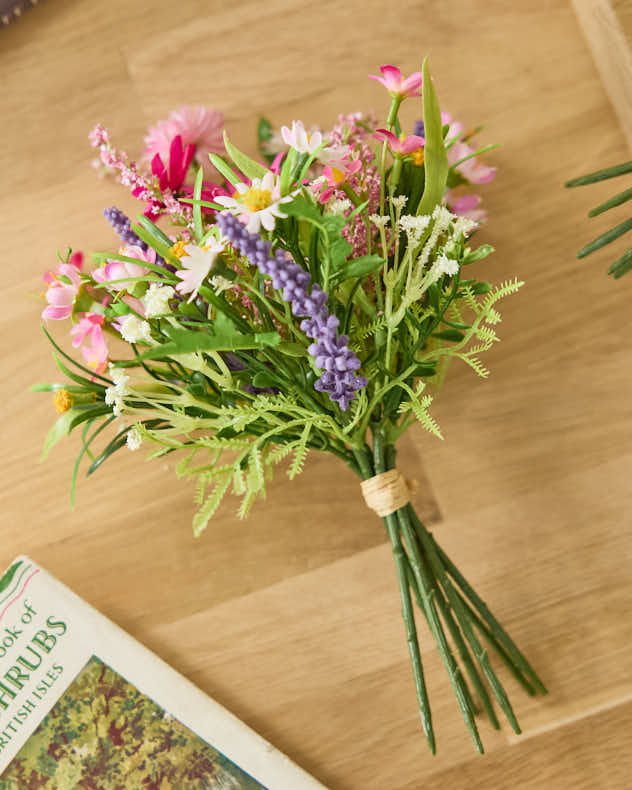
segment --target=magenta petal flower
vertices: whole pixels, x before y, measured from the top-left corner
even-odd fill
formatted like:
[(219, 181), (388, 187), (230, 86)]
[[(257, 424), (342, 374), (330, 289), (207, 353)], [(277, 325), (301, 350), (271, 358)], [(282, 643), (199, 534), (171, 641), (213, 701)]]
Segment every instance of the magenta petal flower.
[(380, 69), (382, 76), (373, 75), (369, 75), (369, 78), (380, 82), (389, 92), (394, 97), (404, 98), (414, 96), (421, 96), (422, 76), (422, 72), (415, 72), (403, 79), (400, 69), (391, 65), (382, 65)]
[(178, 191), (184, 182), (187, 172), (195, 153), (195, 145), (189, 144), (183, 147), (182, 135), (178, 135), (171, 141), (169, 152), (168, 166), (165, 165), (161, 156), (157, 153), (153, 158), (151, 164), (152, 173), (158, 177), (161, 192), (168, 188), (173, 192)]
[(376, 139), (387, 142), (392, 152), (404, 156), (409, 154), (421, 148), (425, 145), (425, 138), (415, 135), (411, 135), (402, 139), (398, 138), (395, 134), (385, 129), (378, 129), (372, 136)]
[(212, 171), (207, 155), (211, 152), (219, 154), (224, 152), (222, 133), (224, 122), (224, 117), (222, 113), (202, 106), (182, 106), (178, 110), (170, 112), (166, 120), (161, 120), (150, 128), (145, 139), (145, 155), (151, 160), (157, 153), (164, 163), (168, 160), (172, 142), (176, 136), (180, 135), (184, 146), (191, 144), (195, 146), (195, 158), (200, 165)]

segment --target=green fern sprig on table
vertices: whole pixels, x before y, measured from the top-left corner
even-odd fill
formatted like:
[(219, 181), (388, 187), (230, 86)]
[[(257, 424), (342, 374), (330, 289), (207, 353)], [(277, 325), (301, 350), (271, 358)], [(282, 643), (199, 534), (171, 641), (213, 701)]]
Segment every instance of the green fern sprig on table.
[[(632, 159), (630, 161), (603, 169), (594, 172), (568, 181), (564, 186), (569, 187), (583, 186), (623, 175), (632, 172)], [(614, 241), (632, 228), (632, 218), (629, 218), (611, 229), (605, 232), (579, 250), (577, 257), (582, 258)], [(610, 209), (623, 204), (632, 198), (632, 189), (626, 189), (589, 211), (588, 217), (594, 217)], [(632, 248), (629, 248), (626, 252), (613, 262), (607, 272), (618, 279), (632, 269)]]

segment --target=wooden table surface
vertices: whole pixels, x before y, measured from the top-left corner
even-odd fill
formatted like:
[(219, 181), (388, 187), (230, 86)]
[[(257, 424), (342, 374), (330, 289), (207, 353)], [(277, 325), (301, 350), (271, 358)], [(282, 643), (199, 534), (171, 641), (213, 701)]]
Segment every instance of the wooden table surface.
[[(578, 262), (574, 251), (624, 214), (586, 221), (587, 210), (613, 192), (613, 184), (565, 192), (564, 179), (626, 158), (626, 145), (570, 4), (559, 0), (419, 0), (388, 4), (374, 0), (183, 2), (50, 0), (0, 32), (2, 272), (0, 327), (3, 403), (1, 471), (3, 564), (22, 551), (30, 555), (281, 748), (332, 790), (629, 788), (632, 774), (632, 538), (631, 275), (616, 283), (605, 276), (612, 250)], [(28, 393), (30, 383), (58, 378), (39, 324), (43, 271), (53, 265), (55, 248), (105, 249), (115, 243), (100, 211), (113, 203), (134, 210), (122, 187), (95, 178), (86, 134), (95, 122), (104, 121), (121, 147), (138, 152), (145, 127), (181, 103), (201, 103), (223, 109), (234, 142), (253, 151), (256, 118), (264, 112), (277, 124), (297, 118), (327, 126), (339, 112), (383, 107), (384, 94), (366, 75), (387, 61), (411, 72), (428, 52), (442, 106), (469, 125), (486, 122), (484, 141), (502, 144), (488, 159), (498, 166), (497, 180), (482, 189), (491, 220), (482, 234), (498, 251), (485, 265), (490, 279), (521, 277), (527, 286), (504, 304), (503, 341), (487, 357), (493, 374), (486, 382), (455, 366), (434, 407), (447, 441), (413, 430), (404, 443), (402, 464), (409, 475), (428, 478), (422, 510), (437, 522), (435, 535), (475, 584), (537, 667), (552, 692), (544, 699), (529, 699), (507, 680), (524, 735), (482, 727), (488, 754), (476, 757), (435, 649), (425, 631), (422, 639), (438, 739), (438, 757), (430, 757), (420, 732), (390, 550), (379, 523), (366, 511), (354, 476), (335, 462), (314, 455), (294, 484), (278, 476), (268, 499), (243, 523), (226, 506), (199, 540), (191, 537), (192, 487), (175, 479), (172, 463), (145, 463), (140, 454), (120, 453), (93, 478), (80, 481), (76, 510), (69, 508), (68, 489), (77, 440), (58, 445), (47, 464), (37, 464), (43, 437), (54, 417), (49, 396)]]

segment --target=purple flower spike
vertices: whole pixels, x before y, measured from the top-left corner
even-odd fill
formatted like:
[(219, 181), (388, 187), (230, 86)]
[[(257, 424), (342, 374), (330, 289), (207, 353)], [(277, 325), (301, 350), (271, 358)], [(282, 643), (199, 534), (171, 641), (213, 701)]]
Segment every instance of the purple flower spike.
[(131, 229), (131, 222), (124, 212), (113, 206), (103, 211), (104, 216), (124, 243), (130, 245), (138, 246), (146, 251), (148, 245), (139, 238)]
[(329, 314), (326, 304), (327, 297), (318, 284), (311, 284), (310, 275), (280, 249), (271, 252), (271, 243), (254, 234), (249, 233), (237, 218), (227, 212), (217, 214), (217, 224), (224, 237), (263, 274), (271, 277), (274, 288), (282, 291), (283, 297), (291, 306), (293, 314), (298, 317), (305, 317), (299, 327), (315, 342), (309, 346), (308, 352), (315, 360), (316, 365), (324, 371), (313, 387), (318, 391), (327, 392), (332, 400), (337, 402), (342, 410), (347, 410), (349, 404), (356, 396), (356, 392), (368, 384), (364, 377), (355, 375), (361, 364), (354, 352), (348, 348), (348, 336), (336, 334), (339, 322), (337, 317)]

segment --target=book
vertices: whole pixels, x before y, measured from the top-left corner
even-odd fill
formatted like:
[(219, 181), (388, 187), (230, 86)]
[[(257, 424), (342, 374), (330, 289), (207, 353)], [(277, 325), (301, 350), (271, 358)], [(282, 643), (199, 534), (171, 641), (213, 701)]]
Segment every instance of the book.
[(108, 790), (320, 790), (324, 787), (212, 699), (26, 556), (18, 557), (0, 579), (0, 790), (20, 790), (31, 787), (58, 790), (77, 788)]

